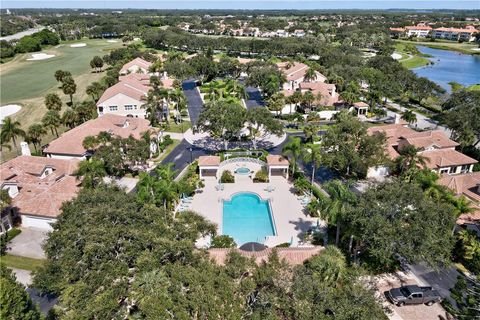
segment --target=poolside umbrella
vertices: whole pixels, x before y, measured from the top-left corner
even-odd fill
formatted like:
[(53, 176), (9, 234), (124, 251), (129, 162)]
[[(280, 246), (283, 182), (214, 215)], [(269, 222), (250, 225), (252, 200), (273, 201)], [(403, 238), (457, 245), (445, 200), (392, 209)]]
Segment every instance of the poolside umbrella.
[(250, 242), (243, 244), (240, 248), (240, 250), (251, 252), (262, 251), (267, 248), (266, 246), (260, 243), (256, 242)]

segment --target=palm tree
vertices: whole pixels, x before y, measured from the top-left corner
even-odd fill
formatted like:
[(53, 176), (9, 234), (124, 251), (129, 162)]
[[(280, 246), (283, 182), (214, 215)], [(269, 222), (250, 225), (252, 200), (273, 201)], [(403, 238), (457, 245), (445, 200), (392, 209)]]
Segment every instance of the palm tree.
[(1, 128), (0, 138), (2, 142), (3, 143), (7, 143), (11, 141), (12, 141), (14, 146), (18, 154), (18, 147), (16, 141), (17, 136), (25, 137), (25, 131), (21, 129), (21, 125), (19, 121), (13, 121), (10, 117), (6, 117), (3, 121)]
[(29, 127), (27, 131), (26, 138), (27, 142), (32, 143), (35, 149), (35, 151), (39, 151), (37, 149), (37, 145), (41, 147), (42, 136), (43, 136), (47, 133), (44, 127), (40, 124), (34, 124)]
[(351, 191), (347, 185), (338, 180), (333, 180), (324, 185), (325, 188), (330, 197), (328, 198), (323, 198), (319, 199), (320, 203), (320, 216), (328, 222), (337, 226), (335, 245), (339, 245), (342, 220), (344, 219), (347, 212), (354, 204), (356, 200), (355, 194)]
[(322, 157), (322, 152), (319, 144), (309, 143), (305, 145), (304, 145), (302, 157), (304, 162), (307, 163), (311, 163), (312, 165), (312, 172), (311, 181), (312, 187), (314, 183), (315, 171), (315, 170), (319, 168), (321, 163)]
[(341, 95), (342, 99), (349, 105), (351, 105), (358, 100), (358, 95), (351, 91), (343, 91)]
[(310, 124), (306, 126), (305, 126), (303, 130), (305, 137), (306, 141), (312, 142), (312, 144), (315, 140), (318, 134), (318, 132), (320, 129), (320, 127), (314, 124)]
[(107, 174), (103, 161), (95, 158), (91, 158), (91, 159), (80, 162), (79, 166), (75, 174), (79, 177), (83, 177), (82, 185), (88, 188), (93, 188), (99, 185), (103, 179)]
[(100, 83), (98, 82), (94, 82), (87, 86), (86, 91), (87, 94), (90, 95), (95, 102), (98, 101), (99, 97), (103, 90), (105, 90), (104, 86)]
[(421, 150), (412, 145), (408, 145), (399, 149), (400, 156), (397, 159), (397, 165), (399, 169), (400, 173), (404, 173), (410, 170), (415, 170), (420, 166), (425, 169), (429, 160), (429, 159), (423, 156), (419, 153)]
[(298, 160), (302, 153), (302, 149), (301, 138), (297, 137), (290, 136), (288, 141), (284, 146), (282, 152), (285, 156), (290, 156), (290, 160), (292, 164), (292, 177), (294, 176)]
[(79, 117), (77, 112), (73, 109), (67, 109), (63, 114), (61, 120), (63, 124), (71, 129), (74, 128), (77, 123), (79, 123)]
[(154, 90), (150, 90), (147, 95), (146, 102), (143, 106), (146, 110), (148, 120), (150, 121), (150, 125), (155, 126), (159, 123), (158, 114), (161, 106), (163, 102), (163, 98), (161, 97), (160, 96), (158, 92)]
[(60, 111), (62, 107), (62, 102), (59, 96), (55, 93), (49, 93), (51, 94), (47, 94), (45, 98), (45, 104), (47, 109), (50, 110)]
[(417, 122), (417, 117), (415, 113), (410, 110), (406, 110), (406, 111), (402, 113), (401, 119), (406, 121), (410, 125), (416, 122)]
[(148, 203), (155, 204), (155, 191), (158, 185), (158, 179), (152, 175), (145, 172), (140, 172), (140, 179), (136, 187), (137, 191), (137, 195), (139, 199), (142, 203)]
[(314, 69), (310, 68), (306, 71), (306, 72), (304, 76), (304, 80), (305, 82), (309, 82), (316, 79), (316, 73)]
[(317, 276), (322, 277), (322, 281), (331, 285), (332, 286), (337, 286), (342, 282), (338, 281), (344, 276), (347, 270), (347, 262), (345, 257), (343, 253), (335, 246), (330, 245), (325, 247), (321, 254), (313, 257), (306, 262), (308, 269), (313, 271)]
[(312, 92), (308, 91), (304, 93), (302, 97), (302, 103), (308, 107), (310, 109), (311, 109), (313, 102), (314, 104), (315, 98)]
[(83, 148), (84, 148), (87, 150), (94, 150), (98, 146), (99, 142), (96, 136), (87, 136), (83, 139), (82, 144)]
[(47, 111), (42, 119), (42, 123), (45, 127), (50, 128), (51, 132), (57, 136), (58, 138), (58, 132), (57, 128), (61, 125), (61, 118), (58, 112), (59, 111), (52, 110), (48, 110), (50, 111)]
[(76, 90), (77, 87), (73, 78), (69, 76), (70, 77), (64, 77), (62, 80), (62, 90), (65, 95), (69, 95), (70, 99), (70, 105), (73, 105), (73, 94), (75, 94)]

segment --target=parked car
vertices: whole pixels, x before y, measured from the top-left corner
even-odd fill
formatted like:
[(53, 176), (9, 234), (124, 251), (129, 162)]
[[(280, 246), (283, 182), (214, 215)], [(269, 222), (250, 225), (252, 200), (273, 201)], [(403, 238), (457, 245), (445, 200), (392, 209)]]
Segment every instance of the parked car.
[(438, 292), (427, 286), (408, 285), (397, 288), (393, 288), (385, 293), (387, 299), (394, 304), (398, 306), (422, 304), (429, 306), (441, 301), (442, 299)]

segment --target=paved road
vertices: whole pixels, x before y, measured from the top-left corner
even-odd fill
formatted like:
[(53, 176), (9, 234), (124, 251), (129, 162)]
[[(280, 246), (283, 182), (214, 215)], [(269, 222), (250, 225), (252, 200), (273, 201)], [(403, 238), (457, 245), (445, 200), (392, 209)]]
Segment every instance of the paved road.
[(183, 82), (182, 87), (184, 93), (187, 99), (187, 103), (189, 114), (191, 121), (192, 125), (196, 125), (203, 105), (203, 102), (199, 93), (196, 88), (196, 84), (195, 80), (191, 79)]
[(455, 268), (449, 268), (443, 269), (436, 271), (424, 265), (420, 264), (413, 265), (407, 265), (407, 267), (420, 281), (427, 285), (431, 286), (440, 293), (443, 298), (447, 298), (450, 297), (450, 291), (448, 291), (456, 285), (457, 277), (459, 274)]
[(249, 97), (245, 100), (246, 108), (249, 109), (261, 106), (265, 106), (265, 104), (263, 100), (260, 92), (257, 88), (248, 86), (246, 89), (247, 92)]
[(25, 36), (30, 35), (34, 33), (38, 32), (46, 28), (43, 26), (39, 26), (34, 28), (33, 28), (23, 31), (17, 33), (12, 35), (1, 37), (0, 36), (0, 40), (3, 40), (8, 41), (20, 39), (24, 37)]
[[(203, 155), (207, 155), (207, 152), (204, 150), (193, 146), (185, 140), (182, 140), (180, 144), (170, 152), (167, 156), (161, 163), (163, 165), (171, 163), (175, 164), (174, 165), (174, 169), (177, 170), (177, 176), (193, 159), (193, 161), (199, 157)], [(190, 148), (192, 148), (192, 152), (190, 152)]]

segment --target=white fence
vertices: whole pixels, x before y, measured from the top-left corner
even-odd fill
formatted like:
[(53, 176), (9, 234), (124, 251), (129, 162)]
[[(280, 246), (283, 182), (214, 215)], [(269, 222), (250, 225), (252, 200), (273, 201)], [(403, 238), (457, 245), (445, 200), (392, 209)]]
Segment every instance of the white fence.
[(266, 166), (267, 164), (263, 161), (255, 158), (243, 157), (237, 157), (235, 158), (227, 159), (220, 163), (219, 168), (220, 168), (228, 164), (241, 163), (250, 163), (257, 164), (262, 166)]

